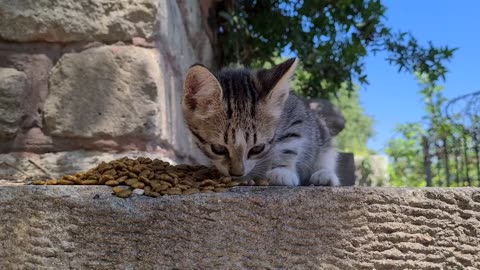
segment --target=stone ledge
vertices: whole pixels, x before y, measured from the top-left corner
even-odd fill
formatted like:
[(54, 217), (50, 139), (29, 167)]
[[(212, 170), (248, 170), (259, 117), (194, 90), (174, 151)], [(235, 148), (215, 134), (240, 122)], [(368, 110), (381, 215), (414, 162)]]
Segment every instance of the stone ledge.
[(262, 188), (238, 188), (231, 192), (167, 197), (153, 199), (141, 196), (125, 199), (112, 197), (108, 187), (49, 186), (22, 186), (18, 187), (0, 187), (0, 269), (19, 268), (94, 269), (210, 269), (214, 268), (231, 269), (277, 268), (368, 269), (480, 269), (480, 188), (429, 189), (371, 188), (270, 187)]

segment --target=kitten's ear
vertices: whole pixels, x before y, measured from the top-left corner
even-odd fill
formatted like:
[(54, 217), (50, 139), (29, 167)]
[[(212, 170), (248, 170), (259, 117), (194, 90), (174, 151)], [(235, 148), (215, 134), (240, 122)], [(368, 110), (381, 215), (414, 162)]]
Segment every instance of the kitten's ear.
[(182, 106), (185, 113), (191, 113), (195, 112), (197, 115), (208, 116), (222, 108), (222, 100), (223, 96), (220, 84), (216, 78), (208, 69), (201, 65), (193, 65), (188, 71), (184, 82), (183, 91), (183, 99)]
[(283, 105), (288, 97), (290, 88), (290, 79), (294, 73), (297, 66), (298, 62), (297, 58), (292, 58), (270, 69), (266, 70), (259, 70), (256, 74), (257, 81), (258, 81), (262, 90), (262, 95), (264, 96), (267, 108), (268, 108), (278, 114), (280, 114), (283, 109)]

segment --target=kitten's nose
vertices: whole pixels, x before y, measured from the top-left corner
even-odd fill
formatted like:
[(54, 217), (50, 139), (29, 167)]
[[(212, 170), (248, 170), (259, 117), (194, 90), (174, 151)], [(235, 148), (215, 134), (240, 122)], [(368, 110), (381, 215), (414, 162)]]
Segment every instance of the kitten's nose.
[(230, 176), (237, 177), (242, 177), (244, 174), (244, 170), (243, 168), (239, 168), (235, 169), (236, 168), (231, 168), (229, 171)]
[(233, 155), (229, 168), (229, 172), (230, 176), (235, 177), (240, 177), (244, 175), (245, 171), (244, 161), (241, 159), (242, 153), (238, 152), (234, 157)]
[(231, 171), (229, 171), (230, 176), (235, 177), (242, 177), (243, 175), (243, 173), (239, 174), (237, 174)]

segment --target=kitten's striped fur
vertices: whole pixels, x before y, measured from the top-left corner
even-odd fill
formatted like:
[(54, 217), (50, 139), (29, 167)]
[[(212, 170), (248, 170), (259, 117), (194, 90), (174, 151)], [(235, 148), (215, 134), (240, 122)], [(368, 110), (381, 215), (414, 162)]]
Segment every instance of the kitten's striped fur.
[(332, 139), (325, 122), (314, 115), (302, 100), (289, 92), (289, 80), (293, 73), (298, 61), (293, 58), (271, 69), (255, 71), (245, 70), (225, 70), (214, 74), (201, 65), (195, 65), (188, 72), (184, 83), (183, 111), (186, 122), (193, 135), (198, 146), (223, 174), (241, 177), (256, 178), (269, 178), (272, 184), (281, 185), (294, 185), (307, 184), (336, 186), (340, 184), (335, 172), (337, 155), (332, 143)]

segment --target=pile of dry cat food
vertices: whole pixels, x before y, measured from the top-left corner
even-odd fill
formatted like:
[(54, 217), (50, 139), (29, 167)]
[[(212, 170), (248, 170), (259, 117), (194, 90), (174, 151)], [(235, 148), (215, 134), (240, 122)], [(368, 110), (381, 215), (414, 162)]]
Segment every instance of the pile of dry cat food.
[(31, 182), (36, 185), (105, 185), (112, 186), (114, 194), (119, 197), (126, 198), (135, 193), (142, 194), (153, 197), (158, 197), (162, 195), (175, 195), (214, 192), (223, 192), (233, 187), (242, 185), (247, 186), (251, 186), (255, 185), (264, 186), (269, 185), (268, 180), (244, 180), (238, 181), (231, 178), (222, 176), (216, 169), (198, 165), (188, 165), (184, 164), (176, 165), (171, 165), (167, 162), (157, 159), (142, 158), (132, 159), (125, 157), (107, 163), (103, 162), (96, 167), (85, 172), (72, 175), (65, 175), (59, 180), (54, 179), (48, 180), (38, 180)]

